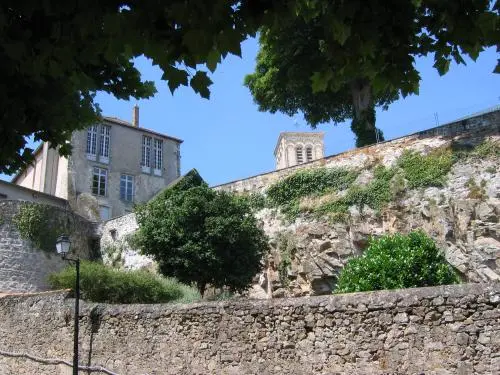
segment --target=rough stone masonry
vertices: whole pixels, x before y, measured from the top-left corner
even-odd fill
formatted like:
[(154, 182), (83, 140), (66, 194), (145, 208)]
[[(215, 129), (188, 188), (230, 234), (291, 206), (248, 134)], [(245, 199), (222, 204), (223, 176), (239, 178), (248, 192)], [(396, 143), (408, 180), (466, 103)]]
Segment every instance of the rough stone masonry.
[[(487, 374), (500, 374), (500, 283), (484, 284), (466, 284), (426, 288), (286, 299), (232, 301), (183, 305), (100, 305), (84, 303), (80, 313), (81, 335), (81, 364), (104, 367), (116, 373), (125, 375), (204, 374), (414, 374)], [(43, 358), (58, 358), (72, 361), (72, 299), (66, 299), (64, 291), (27, 296), (11, 296), (0, 298), (0, 352), (24, 353)], [(48, 365), (27, 359), (0, 355), (0, 375), (67, 374), (71, 370), (65, 365)]]

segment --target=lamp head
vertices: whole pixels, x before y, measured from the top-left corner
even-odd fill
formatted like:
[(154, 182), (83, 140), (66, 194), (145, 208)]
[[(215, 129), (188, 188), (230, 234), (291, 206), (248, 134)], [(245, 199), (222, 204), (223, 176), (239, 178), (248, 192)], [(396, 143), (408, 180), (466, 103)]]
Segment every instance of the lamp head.
[(66, 256), (70, 250), (71, 244), (71, 243), (68, 236), (66, 235), (62, 235), (57, 238), (56, 243), (56, 249), (57, 253), (63, 256)]

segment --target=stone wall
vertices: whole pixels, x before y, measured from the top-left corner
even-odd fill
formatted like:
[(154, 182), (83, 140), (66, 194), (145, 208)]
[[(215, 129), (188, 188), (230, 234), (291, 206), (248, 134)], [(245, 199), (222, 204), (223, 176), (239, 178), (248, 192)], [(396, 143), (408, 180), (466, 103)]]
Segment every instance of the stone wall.
[(215, 186), (213, 189), (237, 192), (255, 192), (262, 193), (272, 184), (301, 169), (314, 168), (322, 166), (332, 168), (342, 167), (351, 168), (357, 168), (377, 160), (386, 165), (390, 164), (406, 149), (418, 151), (425, 151), (442, 146), (451, 140), (465, 140), (469, 143), (476, 143), (488, 135), (500, 133), (500, 109), (496, 110), (426, 130), (406, 136), (374, 145), (354, 149), (307, 163), (238, 180)]
[[(1, 200), (0, 205), (0, 292), (25, 292), (46, 290), (48, 287), (46, 279), (49, 273), (60, 270), (67, 264), (56, 254), (55, 247), (52, 253), (35, 248), (31, 242), (22, 238), (13, 221), (14, 216), (18, 213), (23, 202), (17, 201)], [(50, 220), (62, 220), (68, 222), (74, 230), (70, 237), (72, 248), (82, 259), (91, 258), (94, 252), (95, 224), (67, 210), (48, 205), (50, 214)]]
[[(496, 375), (500, 366), (500, 283), (468, 284), (427, 288), (290, 299), (232, 301), (186, 305), (99, 305), (83, 303), (80, 315), (80, 356), (82, 364), (104, 367), (120, 375), (209, 374), (297, 374), (425, 374), (482, 374)], [(23, 353), (43, 358), (56, 358), (72, 361), (73, 299), (65, 300), (63, 292), (41, 295), (4, 297), (0, 299), (0, 360), (0, 375), (69, 374), (69, 368), (64, 365), (49, 365), (24, 358), (11, 358), (4, 353)]]
[(137, 230), (138, 226), (134, 213), (130, 213), (104, 222), (101, 226), (101, 230), (100, 247), (103, 260), (105, 264), (129, 270), (140, 269), (156, 269), (156, 265), (150, 257), (142, 255), (130, 245), (129, 240), (131, 235)]

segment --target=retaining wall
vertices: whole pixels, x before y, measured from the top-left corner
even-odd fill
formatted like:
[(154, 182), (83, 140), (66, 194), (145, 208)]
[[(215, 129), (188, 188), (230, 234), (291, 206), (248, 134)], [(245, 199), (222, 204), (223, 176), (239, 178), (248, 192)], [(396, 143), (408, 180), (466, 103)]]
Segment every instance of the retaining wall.
[(374, 162), (389, 165), (397, 159), (404, 149), (408, 149), (423, 152), (445, 145), (453, 141), (472, 144), (480, 143), (487, 136), (500, 134), (500, 108), (495, 110), (483, 113), (447, 124), (370, 146), (358, 148), (299, 165), (265, 173), (215, 186), (214, 189), (242, 193), (262, 193), (272, 184), (299, 170), (304, 169), (321, 167), (336, 168), (340, 167), (351, 168), (359, 168)]
[[(26, 202), (3, 200), (0, 203), (0, 292), (23, 292), (42, 291), (48, 289), (47, 278), (48, 274), (59, 270), (68, 264), (56, 253), (55, 247), (52, 252), (38, 249), (28, 240), (23, 239), (13, 221), (21, 206)], [(96, 250), (95, 236), (96, 224), (88, 221), (71, 211), (48, 205), (50, 216), (48, 220), (68, 222), (75, 229), (70, 237), (73, 251), (84, 259), (92, 258)]]
[[(231, 301), (188, 305), (100, 305), (83, 303), (80, 316), (80, 359), (84, 365), (100, 365), (120, 375), (161, 374), (371, 374), (498, 374), (500, 367), (500, 283), (468, 284), (438, 287), (289, 299)], [(0, 360), (0, 374), (39, 375), (67, 374), (69, 370), (67, 365), (49, 365), (23, 358), (12, 358), (4, 353), (23, 353), (45, 358), (60, 358), (71, 362), (73, 321), (72, 315), (73, 299), (65, 299), (64, 292), (27, 296), (11, 296), (0, 298)]]

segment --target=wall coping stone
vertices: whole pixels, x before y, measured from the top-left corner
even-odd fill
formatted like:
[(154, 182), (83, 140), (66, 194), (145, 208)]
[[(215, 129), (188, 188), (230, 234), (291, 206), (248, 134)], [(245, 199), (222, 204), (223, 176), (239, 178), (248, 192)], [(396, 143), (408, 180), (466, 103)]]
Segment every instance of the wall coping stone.
[[(147, 313), (168, 315), (185, 312), (190, 313), (199, 313), (223, 312), (226, 308), (266, 310), (278, 308), (286, 308), (311, 306), (318, 306), (326, 308), (330, 312), (340, 312), (362, 308), (363, 310), (374, 311), (396, 307), (406, 307), (419, 305), (422, 299), (434, 299), (439, 297), (448, 298), (461, 298), (473, 295), (488, 295), (492, 304), (500, 305), (500, 282), (492, 282), (490, 283), (470, 283), (430, 287), (351, 293), (335, 295), (288, 298), (279, 298), (263, 300), (236, 299), (229, 301), (221, 301), (199, 302), (188, 304), (110, 304), (81, 301), (81, 316), (85, 314), (97, 305), (105, 307), (104, 314), (112, 316), (132, 314)], [(0, 298), (0, 305), (13, 305), (30, 301), (32, 303), (40, 302), (61, 303), (72, 307), (75, 301), (69, 297), (68, 289), (38, 293), (18, 294), (9, 294)]]

